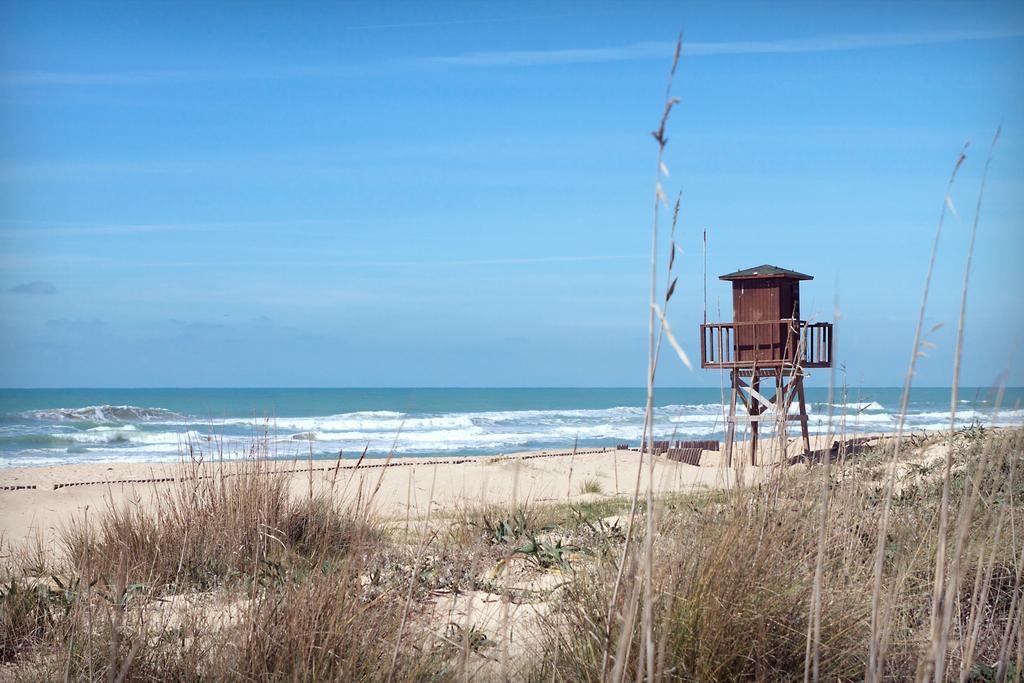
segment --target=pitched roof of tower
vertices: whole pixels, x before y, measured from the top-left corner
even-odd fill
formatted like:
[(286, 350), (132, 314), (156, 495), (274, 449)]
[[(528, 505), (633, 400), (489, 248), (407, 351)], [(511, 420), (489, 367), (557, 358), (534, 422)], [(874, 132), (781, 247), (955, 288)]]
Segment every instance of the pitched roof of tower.
[(768, 264), (764, 264), (756, 267), (740, 270), (720, 276), (719, 279), (729, 281), (734, 280), (777, 277), (789, 278), (801, 280), (812, 280), (813, 276)]

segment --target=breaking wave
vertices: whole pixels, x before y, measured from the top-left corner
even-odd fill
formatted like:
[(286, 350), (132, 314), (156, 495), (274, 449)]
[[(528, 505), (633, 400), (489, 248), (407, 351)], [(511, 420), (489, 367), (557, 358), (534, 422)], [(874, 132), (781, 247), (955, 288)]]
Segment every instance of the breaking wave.
[[(337, 457), (339, 452), (355, 458), (367, 447), (370, 457), (384, 456), (393, 448), (400, 455), (458, 454), (483, 455), (525, 450), (604, 446), (625, 442), (636, 444), (641, 438), (645, 409), (635, 406), (404, 413), (390, 410), (363, 410), (332, 414), (259, 418), (231, 417), (215, 420), (192, 417), (165, 408), (106, 405), (35, 410), (0, 416), (0, 466), (110, 461), (173, 461), (189, 448), (232, 456), (242, 455), (254, 435), (266, 435), (278, 457)], [(809, 425), (812, 433), (843, 428), (847, 431), (882, 432), (894, 430), (898, 423), (894, 401), (868, 401), (840, 403), (812, 402), (809, 406)], [(661, 439), (721, 439), (724, 432), (724, 409), (718, 401), (670, 404), (655, 408), (655, 437)], [(919, 404), (906, 418), (906, 430), (948, 429), (950, 413), (938, 401)], [(1024, 409), (1003, 411), (995, 418), (979, 401), (957, 412), (957, 426), (975, 423), (1007, 425), (1024, 423)]]
[(62, 422), (68, 421), (75, 422), (87, 421), (96, 423), (180, 420), (185, 417), (176, 412), (161, 408), (145, 408), (127, 405), (118, 406), (110, 405), (99, 405), (80, 408), (62, 408), (26, 411), (20, 414), (26, 418), (45, 421)]

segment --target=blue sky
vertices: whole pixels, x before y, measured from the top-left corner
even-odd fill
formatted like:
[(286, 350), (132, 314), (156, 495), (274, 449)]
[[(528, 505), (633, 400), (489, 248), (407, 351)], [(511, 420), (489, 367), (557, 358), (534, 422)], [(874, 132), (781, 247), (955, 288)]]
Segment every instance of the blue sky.
[[(963, 141), (972, 143), (952, 198), (958, 212), (943, 234), (928, 314), (928, 325), (944, 322), (919, 370), (918, 384), (948, 385), (967, 240), (989, 140), (1003, 124), (983, 206), (969, 302), (963, 382), (987, 386), (1009, 367), (1011, 384), (1024, 384), (1020, 262), (1024, 246), (1024, 6), (1019, 3), (625, 3), (584, 5), (575, 3), (6, 3), (0, 4), (0, 384), (10, 386), (618, 386), (644, 383), (649, 232), (657, 121), (676, 31), (686, 33), (667, 157), (667, 192), (683, 191), (681, 277), (670, 320), (692, 356), (702, 313), (700, 231), (709, 229), (709, 308), (731, 317), (729, 291), (716, 274), (768, 262), (816, 275), (803, 289), (803, 316), (831, 321), (838, 300), (837, 350), (850, 385), (899, 385), (906, 369), (930, 246), (947, 178)], [(662, 382), (685, 386), (718, 386), (719, 376), (665, 359)]]

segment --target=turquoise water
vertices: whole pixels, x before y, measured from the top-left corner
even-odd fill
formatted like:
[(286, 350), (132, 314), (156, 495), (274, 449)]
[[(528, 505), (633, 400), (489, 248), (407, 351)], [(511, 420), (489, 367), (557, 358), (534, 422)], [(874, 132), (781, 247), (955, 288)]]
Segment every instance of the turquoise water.
[[(640, 441), (646, 391), (633, 388), (517, 388), (497, 389), (0, 389), (0, 467), (107, 461), (159, 462), (175, 460), (190, 446), (207, 454), (242, 455), (253, 436), (268, 431), (277, 457), (357, 457), (366, 446), (370, 457), (383, 457), (393, 446), (398, 456), (483, 455), (542, 448), (569, 448), (577, 439), (581, 447)], [(894, 388), (861, 388), (830, 400), (827, 389), (808, 388), (811, 431), (826, 432), (831, 409), (834, 424), (844, 419), (847, 431), (888, 431), (895, 428), (901, 390)], [(663, 438), (721, 438), (723, 434), (722, 395), (720, 389), (672, 388), (656, 391), (656, 436)], [(1024, 388), (1007, 389), (998, 415), (991, 391), (975, 388), (961, 388), (957, 424), (1022, 424)], [(948, 427), (950, 390), (923, 387), (912, 392), (907, 421), (908, 429), (939, 429)]]

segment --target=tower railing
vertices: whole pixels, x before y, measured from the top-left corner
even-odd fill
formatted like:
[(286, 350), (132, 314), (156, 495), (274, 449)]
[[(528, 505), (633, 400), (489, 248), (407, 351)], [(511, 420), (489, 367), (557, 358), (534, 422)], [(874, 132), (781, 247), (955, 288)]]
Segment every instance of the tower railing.
[(789, 319), (723, 323), (707, 323), (701, 325), (701, 368), (774, 368), (799, 366), (805, 368), (826, 368), (832, 366), (833, 336), (833, 324), (824, 322), (812, 323), (803, 320)]

